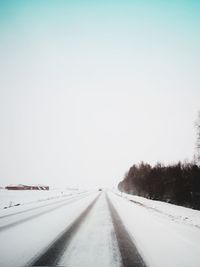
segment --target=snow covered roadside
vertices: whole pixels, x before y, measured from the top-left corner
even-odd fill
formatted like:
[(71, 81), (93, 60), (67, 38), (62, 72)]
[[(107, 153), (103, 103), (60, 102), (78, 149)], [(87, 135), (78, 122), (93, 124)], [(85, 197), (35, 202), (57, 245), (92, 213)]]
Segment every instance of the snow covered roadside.
[[(125, 226), (132, 237), (143, 259), (149, 267), (200, 267), (200, 230), (196, 227), (182, 223), (178, 223), (168, 216), (162, 216), (161, 213), (157, 212), (152, 209), (145, 208), (141, 205), (137, 204), (110, 192), (109, 196), (114, 206), (118, 212)], [(182, 208), (177, 206), (177, 209)], [(149, 204), (150, 206), (151, 200)], [(165, 211), (164, 206), (163, 209)]]
[(116, 194), (134, 203), (144, 207), (144, 208), (148, 209), (154, 213), (156, 212), (161, 215), (159, 216), (164, 216), (168, 217), (172, 220), (179, 223), (183, 223), (189, 225), (194, 226), (200, 229), (200, 211), (172, 204), (160, 201), (151, 200), (143, 197), (131, 195), (130, 194), (122, 193), (116, 190), (117, 191), (112, 191)]
[(76, 190), (64, 189), (64, 191), (61, 187), (61, 189), (52, 189), (45, 191), (47, 190), (11, 190), (1, 189), (0, 192), (0, 214), (3, 208), (4, 209), (8, 209), (13, 208), (20, 205), (24, 205), (31, 204), (48, 200), (54, 200), (59, 199), (63, 197), (67, 197), (78, 194), (84, 192), (83, 190)]

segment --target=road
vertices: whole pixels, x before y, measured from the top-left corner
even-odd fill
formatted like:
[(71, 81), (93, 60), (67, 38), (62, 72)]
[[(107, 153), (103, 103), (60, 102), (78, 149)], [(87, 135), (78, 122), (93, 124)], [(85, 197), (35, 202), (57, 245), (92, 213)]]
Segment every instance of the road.
[[(181, 233), (182, 225), (178, 228), (177, 224), (170, 224), (161, 218), (156, 217), (154, 213), (147, 210), (142, 206), (121, 197), (111, 192), (99, 192), (95, 192), (85, 193), (74, 196), (40, 204), (36, 206), (18, 207), (14, 208), (12, 212), (0, 215), (0, 266), (8, 267), (25, 266), (70, 266), (75, 267), (82, 266), (109, 267), (113, 266), (142, 267), (146, 266), (153, 267), (158, 267), (169, 266), (167, 259), (173, 255), (175, 257), (170, 259), (170, 266), (183, 266), (194, 267), (199, 266), (200, 261), (199, 248), (194, 246), (200, 239), (199, 229), (185, 228)], [(184, 258), (180, 256), (180, 251), (177, 247), (177, 243), (183, 251), (187, 251), (188, 255), (192, 255), (192, 259)], [(166, 234), (168, 235), (172, 233), (176, 242), (169, 243)], [(150, 226), (151, 232), (146, 229)], [(195, 239), (190, 239), (193, 234)], [(157, 231), (158, 236), (154, 235)]]
[(94, 193), (81, 195), (74, 197), (45, 204), (38, 206), (17, 211), (17, 207), (11, 214), (0, 216), (0, 244), (1, 248), (0, 255), (0, 266), (83, 266), (144, 266), (144, 263), (138, 252), (132, 240), (128, 238), (128, 234), (109, 198), (104, 192), (92, 192)]

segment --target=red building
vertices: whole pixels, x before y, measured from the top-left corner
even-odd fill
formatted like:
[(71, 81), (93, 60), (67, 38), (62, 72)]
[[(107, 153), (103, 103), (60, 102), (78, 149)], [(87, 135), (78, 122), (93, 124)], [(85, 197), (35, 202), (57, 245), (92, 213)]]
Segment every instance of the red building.
[(49, 190), (49, 186), (43, 185), (24, 185), (20, 184), (18, 185), (10, 185), (5, 187), (5, 189), (10, 190)]

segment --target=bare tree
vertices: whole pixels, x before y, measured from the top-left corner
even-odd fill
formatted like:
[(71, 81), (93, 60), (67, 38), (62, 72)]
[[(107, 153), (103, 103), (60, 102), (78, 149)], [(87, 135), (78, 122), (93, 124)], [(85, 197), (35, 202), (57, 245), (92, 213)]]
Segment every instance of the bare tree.
[(195, 125), (197, 133), (196, 148), (196, 160), (199, 165), (200, 163), (200, 111), (199, 111), (197, 120), (196, 121)]

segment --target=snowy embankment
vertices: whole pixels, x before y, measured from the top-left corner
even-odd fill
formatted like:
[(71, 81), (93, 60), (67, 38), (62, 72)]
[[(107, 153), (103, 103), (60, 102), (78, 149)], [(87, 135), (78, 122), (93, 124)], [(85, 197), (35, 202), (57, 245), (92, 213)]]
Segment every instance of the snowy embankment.
[(39, 203), (40, 202), (54, 200), (78, 194), (83, 192), (85, 191), (66, 189), (61, 189), (41, 190), (11, 190), (1, 189), (0, 192), (0, 214), (2, 209), (9, 209), (17, 206), (24, 205)]
[(108, 195), (120, 216), (124, 224), (135, 243), (143, 259), (149, 267), (198, 267), (200, 266), (200, 230), (199, 226), (200, 218), (200, 212), (195, 210), (185, 208), (170, 204), (146, 199), (117, 192), (113, 192)]
[(119, 195), (119, 196), (131, 201), (136, 204), (141, 206), (149, 210), (150, 211), (158, 213), (158, 215), (163, 216), (169, 217), (171, 221), (172, 220), (176, 222), (183, 223), (189, 225), (194, 226), (200, 229), (200, 211), (189, 208), (184, 207), (160, 201), (152, 200), (143, 197), (122, 193), (116, 190), (117, 191), (112, 191), (116, 194)]

